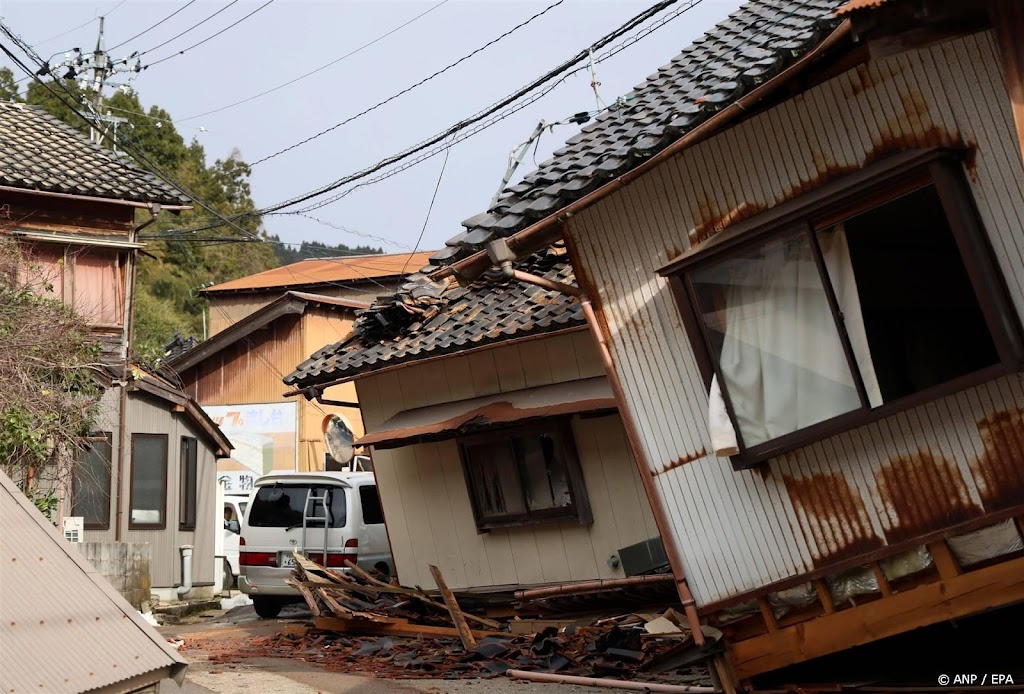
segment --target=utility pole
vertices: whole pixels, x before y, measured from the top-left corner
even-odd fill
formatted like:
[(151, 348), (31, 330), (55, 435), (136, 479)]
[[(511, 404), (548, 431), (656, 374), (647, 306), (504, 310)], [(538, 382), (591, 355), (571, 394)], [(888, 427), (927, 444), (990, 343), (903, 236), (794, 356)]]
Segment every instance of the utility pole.
[[(95, 51), (84, 54), (77, 48), (66, 53), (64, 61), (52, 67), (48, 65), (41, 71), (53, 75), (55, 79), (79, 79), (79, 87), (83, 90), (92, 89), (92, 99), (83, 99), (83, 103), (93, 115), (90, 131), (90, 140), (98, 144), (102, 141), (106, 134), (106, 129), (100, 130), (96, 123), (109, 124), (116, 134), (116, 128), (128, 119), (103, 113), (104, 94), (108, 79), (119, 73), (131, 73), (132, 78), (143, 69), (137, 51), (125, 59), (111, 60), (105, 48), (105, 17), (100, 16), (99, 21), (99, 31)], [(128, 93), (132, 90), (126, 84), (116, 85)], [(59, 74), (55, 72), (57, 68), (66, 68), (66, 72)], [(111, 140), (116, 144), (116, 136)], [(88, 77), (82, 76), (88, 72)]]

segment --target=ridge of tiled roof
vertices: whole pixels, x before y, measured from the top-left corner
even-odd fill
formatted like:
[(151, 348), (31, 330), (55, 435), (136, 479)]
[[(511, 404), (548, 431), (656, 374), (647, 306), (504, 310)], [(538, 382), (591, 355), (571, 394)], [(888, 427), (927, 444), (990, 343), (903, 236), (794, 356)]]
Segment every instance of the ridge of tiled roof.
[[(369, 309), (359, 312), (351, 334), (345, 339), (319, 350), (283, 379), (285, 383), (303, 388), (434, 356), (497, 343), (528, 335), (546, 333), (586, 325), (579, 303), (562, 293), (508, 279), (494, 268), (471, 284), (462, 288), (453, 279), (442, 283), (430, 283), (422, 275), (414, 276), (394, 295), (379, 298)], [(518, 269), (568, 284), (575, 284), (575, 276), (564, 247), (560, 244), (538, 252), (514, 264)]]
[(158, 203), (169, 206), (189, 205), (189, 199), (153, 174), (133, 165), (113, 152), (90, 141), (81, 133), (39, 107), (17, 103), (0, 101), (0, 185), (26, 190), (94, 197), (142, 203)]
[(465, 230), (446, 242), (446, 247), (433, 255), (426, 271), (455, 262), (474, 253), (495, 238), (508, 236), (555, 212), (643, 162), (727, 106), (776, 75), (822, 40), (842, 21), (833, 14), (844, 0), (752, 0), (678, 54), (579, 132), (534, 171), (504, 191), (492, 208), (463, 222)]

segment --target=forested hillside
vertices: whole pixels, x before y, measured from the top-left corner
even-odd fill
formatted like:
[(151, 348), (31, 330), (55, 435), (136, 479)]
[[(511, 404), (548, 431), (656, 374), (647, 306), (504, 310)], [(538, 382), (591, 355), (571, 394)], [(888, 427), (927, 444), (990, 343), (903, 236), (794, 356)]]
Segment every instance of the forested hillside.
[[(197, 291), (201, 285), (211, 282), (218, 283), (310, 257), (382, 252), (379, 248), (331, 246), (316, 242), (304, 242), (298, 246), (283, 244), (277, 236), (268, 235), (260, 217), (248, 217), (236, 222), (250, 237), (235, 228), (224, 226), (195, 236), (201, 240), (151, 240), (147, 244), (139, 266), (134, 345), (137, 358), (148, 363), (163, 355), (163, 347), (176, 331), (202, 338), (202, 313), (207, 304)], [(177, 131), (168, 112), (155, 105), (145, 111), (137, 95), (118, 92), (104, 102), (112, 114), (129, 120), (118, 127), (118, 139), (132, 143), (159, 168), (219, 214), (228, 217), (256, 209), (249, 184), (250, 169), (237, 150), (209, 164), (204, 147), (195, 139), (189, 142)], [(0, 100), (13, 100), (40, 106), (70, 125), (87, 134), (89, 127), (43, 85), (30, 81), (20, 91), (9, 68), (0, 68)], [(202, 224), (215, 219), (211, 213), (197, 204), (193, 210), (176, 215), (162, 213), (159, 221), (146, 228), (144, 233), (149, 236)], [(72, 79), (65, 83), (68, 90), (80, 95), (79, 86)], [(148, 212), (142, 210), (136, 215), (139, 223), (148, 219)], [(108, 138), (103, 145), (112, 146)]]

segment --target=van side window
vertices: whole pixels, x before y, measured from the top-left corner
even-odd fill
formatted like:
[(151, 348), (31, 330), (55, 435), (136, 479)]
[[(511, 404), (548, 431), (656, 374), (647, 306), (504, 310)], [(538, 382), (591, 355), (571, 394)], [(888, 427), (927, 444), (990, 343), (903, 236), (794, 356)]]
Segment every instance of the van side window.
[[(328, 493), (328, 517), (329, 527), (336, 528), (344, 527), (346, 523), (347, 507), (344, 489), (332, 487), (311, 487), (307, 485), (278, 485), (259, 487), (252, 503), (252, 508), (248, 516), (248, 525), (252, 527), (301, 527), (303, 523), (304, 509), (307, 502), (307, 496), (314, 497)], [(308, 527), (324, 527), (324, 509), (321, 502), (309, 501)]]
[(384, 523), (384, 517), (378, 493), (375, 485), (364, 485), (359, 488), (364, 524), (368, 525)]

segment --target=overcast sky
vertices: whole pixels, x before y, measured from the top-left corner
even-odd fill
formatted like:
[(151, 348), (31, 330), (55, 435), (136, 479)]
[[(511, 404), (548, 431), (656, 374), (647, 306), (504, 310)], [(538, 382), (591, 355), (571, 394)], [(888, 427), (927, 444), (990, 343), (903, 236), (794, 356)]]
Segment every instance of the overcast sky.
[[(321, 131), (399, 91), (474, 50), (556, 1), (449, 0), (390, 36), (312, 76), (249, 103), (197, 118), (191, 116), (244, 99), (326, 64), (436, 6), (440, 1), (277, 0), (240, 24), (191, 51), (145, 70), (132, 82), (145, 106), (157, 104), (169, 111), (186, 139), (199, 138), (212, 162), (236, 149), (250, 163)], [(366, 116), (253, 168), (252, 183), (257, 206), (269, 205), (349, 174), (431, 136), (519, 88), (651, 5), (654, 0), (565, 0), (561, 5), (452, 70)], [(546, 97), (451, 149), (421, 248), (436, 249), (461, 230), (460, 221), (484, 210), (499, 186), (511, 149), (526, 139), (540, 120), (553, 122), (596, 107), (588, 73), (570, 78)], [(57, 39), (46, 40), (106, 12), (107, 47), (120, 43), (185, 5), (187, 1), (125, 0), (90, 1), (0, 0), (0, 17), (44, 56), (75, 47), (93, 50), (99, 23), (93, 22)], [(444, 158), (442, 154), (382, 182), (361, 189), (313, 214), (326, 222), (387, 239), (384, 250), (394, 252), (413, 246), (421, 232)], [(657, 31), (597, 67), (601, 97), (609, 104), (740, 5), (740, 0), (704, 0)], [(198, 0), (157, 28), (111, 52), (114, 59), (157, 46), (229, 4), (228, 0)], [(301, 217), (267, 217), (266, 228), (287, 241), (313, 240), (357, 244), (368, 240)], [(208, 22), (143, 58), (144, 65), (195, 44), (259, 7), (266, 0), (239, 0)], [(535, 160), (541, 162), (579, 128), (568, 124), (543, 135)], [(517, 177), (534, 168), (532, 149)], [(681, 0), (668, 13), (693, 1)]]

